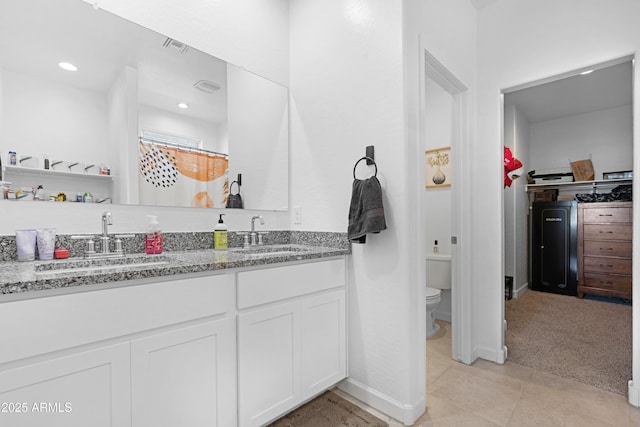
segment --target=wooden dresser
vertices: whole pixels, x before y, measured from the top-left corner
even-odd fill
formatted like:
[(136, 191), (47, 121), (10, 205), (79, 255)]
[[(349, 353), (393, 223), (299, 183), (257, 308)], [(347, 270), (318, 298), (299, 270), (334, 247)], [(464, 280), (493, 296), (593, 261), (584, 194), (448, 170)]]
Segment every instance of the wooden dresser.
[(607, 203), (578, 203), (578, 297), (581, 298), (587, 294), (632, 299), (632, 202), (609, 202)]

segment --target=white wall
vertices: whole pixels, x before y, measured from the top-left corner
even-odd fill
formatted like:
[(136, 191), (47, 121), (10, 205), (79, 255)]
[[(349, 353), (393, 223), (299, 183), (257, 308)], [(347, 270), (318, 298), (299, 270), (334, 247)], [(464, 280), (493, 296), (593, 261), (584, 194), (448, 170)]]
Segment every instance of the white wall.
[[(474, 206), (477, 225), (475, 230), (474, 249), (480, 255), (473, 271), (478, 291), (476, 310), (477, 346), (498, 352), (503, 346), (502, 322), (504, 317), (504, 302), (501, 294), (503, 237), (502, 230), (502, 187), (500, 90), (524, 83), (556, 75), (583, 67), (632, 54), (640, 48), (640, 28), (637, 24), (637, 18), (640, 14), (640, 3), (633, 0), (614, 0), (604, 3), (575, 0), (553, 1), (512, 0), (496, 2), (479, 12), (478, 31), (478, 118), (476, 159), (478, 163), (484, 165), (483, 174), (476, 172), (473, 177), (478, 203)], [(634, 380), (640, 380), (640, 341), (636, 338), (634, 345)], [(634, 331), (640, 330), (640, 313), (634, 306)], [(635, 111), (636, 129), (638, 116)]]
[[(241, 172), (242, 176), (241, 194), (245, 208), (259, 206), (264, 209), (287, 210), (288, 204), (288, 182), (289, 178), (288, 155), (289, 150), (288, 107), (288, 88), (273, 83), (245, 70), (229, 65), (227, 71), (228, 94), (228, 128), (229, 138), (233, 141), (229, 148), (229, 183), (233, 182)], [(239, 189), (235, 186), (231, 190), (235, 194)]]
[(226, 135), (226, 123), (219, 124), (191, 118), (175, 113), (145, 105), (138, 106), (138, 117), (139, 135), (142, 135), (142, 129), (147, 130), (163, 132), (168, 134), (181, 136), (198, 140), (201, 140), (203, 144), (202, 148), (208, 150), (228, 154), (228, 151), (222, 149), (228, 148), (228, 144), (226, 140), (221, 140), (221, 136)]
[[(399, 407), (413, 404), (415, 398), (408, 389), (411, 357), (408, 291), (411, 287), (407, 274), (407, 240), (411, 239), (403, 215), (406, 198), (404, 187), (405, 144), (402, 69), (402, 9), (400, 0), (377, 0), (364, 3), (350, 0), (297, 0), (291, 3), (291, 72), (290, 77), (292, 129), (292, 205), (302, 209), (302, 223), (293, 228), (346, 232), (354, 164), (365, 152), (365, 146), (374, 145), (379, 178), (383, 186), (385, 214), (388, 229), (377, 235), (368, 235), (366, 244), (354, 246), (349, 265), (349, 369), (351, 392), (368, 401), (376, 396)], [(363, 178), (368, 176), (363, 169), (358, 176)]]
[(592, 158), (596, 179), (603, 179), (602, 173), (628, 170), (632, 170), (632, 108), (630, 105), (539, 122), (531, 123), (531, 169), (541, 169), (563, 167), (570, 167), (570, 161)]
[(0, 142), (0, 149), (5, 162), (8, 150), (16, 151), (19, 157), (24, 155), (37, 156), (42, 160), (44, 154), (48, 154), (51, 160), (58, 159), (75, 162), (99, 163), (107, 157), (106, 139), (107, 123), (107, 100), (105, 94), (86, 90), (77, 89), (8, 70), (1, 70), (4, 89), (2, 101), (4, 105), (3, 130)]
[(247, 69), (286, 86), (288, 82), (289, 39), (288, 34), (288, 0), (271, 0), (267, 1), (253, 0), (211, 1), (191, 0), (187, 1), (165, 0), (143, 0), (134, 2), (127, 0), (83, 0), (88, 3), (97, 5), (101, 8), (165, 35), (178, 40), (230, 63)]
[[(473, 70), (475, 11), (467, 1), (411, 1), (297, 0), (291, 3), (291, 72), (290, 76), (292, 128), (292, 205), (302, 208), (302, 223), (293, 228), (339, 231), (346, 231), (354, 163), (363, 156), (367, 145), (374, 145), (379, 178), (383, 187), (387, 230), (368, 237), (366, 245), (354, 245), (349, 267), (350, 379), (342, 387), (378, 408), (409, 424), (424, 410), (425, 388), (424, 363), (424, 310), (424, 260), (417, 259), (425, 240), (416, 234), (420, 218), (420, 192), (424, 190), (424, 178), (419, 171), (425, 155), (418, 136), (419, 63), (418, 34), (422, 33), (429, 49), (471, 85), (475, 79)], [(367, 177), (363, 169), (358, 176)]]
[[(173, 0), (141, 0), (134, 2), (126, 0), (86, 1), (91, 4), (96, 3), (102, 8), (154, 30), (177, 39), (196, 48), (288, 86), (289, 33), (288, 24), (288, 0), (246, 0), (215, 2), (194, 1), (180, 2)], [(100, 215), (105, 209), (105, 205), (84, 205), (66, 204), (49, 207), (44, 216), (41, 206), (24, 203), (18, 209), (4, 201), (0, 201), (3, 219), (0, 223), (0, 234), (14, 234), (16, 228), (40, 226), (55, 226), (59, 233), (94, 233), (100, 230)], [(157, 214), (164, 231), (212, 231), (217, 221), (217, 213), (207, 209), (146, 207), (112, 205), (108, 207), (114, 217), (113, 231), (118, 233), (142, 231), (146, 229), (146, 214)], [(230, 230), (247, 230), (250, 225), (250, 219), (257, 211), (237, 210), (224, 218)], [(265, 229), (289, 229), (289, 214), (285, 212), (259, 212), (265, 216)]]

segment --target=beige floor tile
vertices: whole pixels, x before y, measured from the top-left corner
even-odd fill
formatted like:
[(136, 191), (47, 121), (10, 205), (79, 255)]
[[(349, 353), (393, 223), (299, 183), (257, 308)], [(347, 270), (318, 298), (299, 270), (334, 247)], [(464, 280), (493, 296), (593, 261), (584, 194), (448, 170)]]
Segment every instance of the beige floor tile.
[(509, 427), (559, 427), (563, 426), (572, 427), (609, 427), (613, 426), (622, 427), (627, 424), (613, 424), (594, 418), (582, 413), (578, 410), (572, 410), (546, 399), (536, 398), (522, 398), (507, 425)]
[(532, 379), (536, 371), (534, 369), (524, 366), (515, 364), (508, 361), (502, 365), (479, 359), (473, 363), (473, 366), (478, 369), (486, 372), (490, 375), (503, 375), (522, 381), (528, 381)]
[(560, 406), (570, 411), (574, 411), (586, 416), (597, 419), (610, 425), (624, 426), (628, 424), (630, 406), (627, 401), (626, 397), (577, 382), (546, 373), (536, 372), (531, 381), (525, 384), (523, 395), (523, 400), (544, 401), (550, 402), (554, 405)]
[(438, 396), (428, 395), (427, 412), (415, 422), (414, 427), (446, 427), (450, 426), (471, 427), (495, 427), (500, 425), (492, 422), (478, 415), (474, 414), (451, 402), (447, 399), (439, 398)]
[[(629, 405), (626, 397), (567, 379), (508, 362), (502, 365), (480, 360), (468, 366), (451, 359), (451, 324), (438, 321), (442, 330), (427, 341), (427, 410), (413, 426), (418, 427), (447, 427), (451, 426), (488, 427), (635, 427), (640, 426), (640, 409)], [(403, 423), (387, 418), (390, 427), (402, 427)], [(369, 408), (370, 412), (385, 420), (384, 415)]]
[(473, 374), (472, 370), (453, 367), (445, 372), (433, 383), (428, 397), (439, 397), (459, 406), (472, 413), (500, 425), (506, 425), (516, 407), (522, 393), (522, 384), (515, 380), (509, 382), (504, 378), (487, 378)]
[(450, 363), (443, 363), (439, 361), (430, 361), (427, 365), (426, 371), (427, 377), (427, 386), (429, 389), (429, 385), (434, 383), (444, 372), (450, 368)]
[(639, 408), (631, 406), (629, 408), (629, 427), (636, 426), (640, 426), (640, 408)]
[(565, 398), (565, 404), (567, 408), (571, 408), (583, 414), (617, 426), (625, 426), (629, 419), (629, 409), (631, 408), (626, 397), (621, 395), (603, 390), (595, 387), (580, 384)]

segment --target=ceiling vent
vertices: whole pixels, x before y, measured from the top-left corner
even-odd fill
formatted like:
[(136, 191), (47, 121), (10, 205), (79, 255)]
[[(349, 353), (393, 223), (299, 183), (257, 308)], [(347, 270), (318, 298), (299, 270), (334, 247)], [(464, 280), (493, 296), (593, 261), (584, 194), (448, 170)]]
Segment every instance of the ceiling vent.
[(181, 42), (171, 38), (167, 38), (163, 43), (163, 47), (168, 48), (170, 48), (176, 50), (181, 54), (185, 53), (189, 50), (189, 46)]
[(213, 93), (221, 89), (221, 86), (213, 82), (205, 80), (201, 80), (193, 84), (195, 88), (206, 93)]

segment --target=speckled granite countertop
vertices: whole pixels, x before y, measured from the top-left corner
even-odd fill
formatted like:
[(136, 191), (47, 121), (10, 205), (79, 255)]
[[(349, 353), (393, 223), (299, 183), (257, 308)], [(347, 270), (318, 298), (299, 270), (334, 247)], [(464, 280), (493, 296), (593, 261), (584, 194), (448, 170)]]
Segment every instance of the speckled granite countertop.
[(231, 248), (225, 251), (206, 250), (166, 252), (160, 255), (131, 254), (123, 258), (103, 260), (95, 259), (71, 258), (64, 260), (21, 262), (13, 261), (0, 263), (0, 294), (11, 294), (63, 288), (80, 287), (90, 285), (184, 274), (268, 265), (305, 260), (311, 260), (344, 255), (350, 253), (350, 249), (288, 244), (246, 248)]

